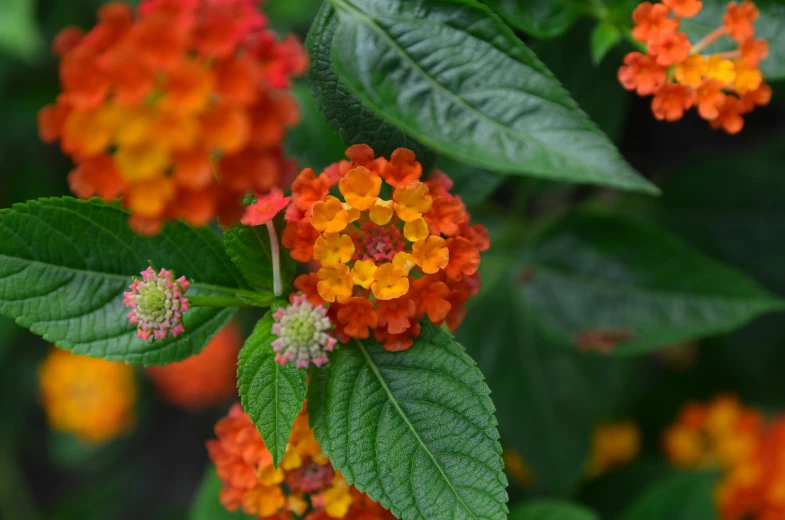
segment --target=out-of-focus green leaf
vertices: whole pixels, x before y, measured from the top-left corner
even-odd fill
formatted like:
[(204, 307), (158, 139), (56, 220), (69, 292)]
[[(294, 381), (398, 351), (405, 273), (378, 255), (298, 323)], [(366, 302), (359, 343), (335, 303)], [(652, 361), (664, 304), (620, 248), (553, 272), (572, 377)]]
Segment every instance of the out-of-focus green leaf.
[(4, 53), (27, 60), (34, 58), (43, 48), (43, 40), (35, 19), (35, 0), (3, 0), (0, 4), (0, 53)]
[[(767, 79), (773, 81), (785, 78), (785, 4), (780, 0), (755, 0), (755, 4), (760, 11), (760, 16), (755, 23), (756, 31), (755, 37), (768, 40), (771, 55), (761, 63), (761, 70)], [(682, 20), (681, 27), (688, 35), (694, 44), (715, 29), (722, 26), (722, 19), (729, 2), (725, 0), (703, 0), (703, 9), (696, 17)], [(726, 37), (706, 49), (706, 52), (721, 52), (738, 46), (737, 42)]]
[[(599, 64), (610, 50), (620, 42), (623, 36), (621, 30), (616, 26), (606, 22), (601, 22), (596, 25), (591, 34), (590, 44), (591, 46), (591, 54), (593, 63)], [(613, 65), (618, 67), (618, 64)]]
[(380, 119), (372, 111), (360, 104), (341, 81), (332, 66), (331, 55), (335, 30), (338, 24), (336, 11), (326, 1), (313, 23), (306, 42), (311, 59), (309, 78), (312, 96), (317, 102), (326, 121), (340, 136), (346, 146), (363, 143), (372, 147), (377, 156), (389, 156), (396, 148), (403, 147), (414, 151), (425, 172), (429, 172), (435, 158), (432, 152), (397, 128)]
[(702, 255), (677, 238), (649, 224), (638, 221), (595, 212), (578, 212), (560, 219), (539, 234), (527, 247), (520, 273), (526, 279), (523, 292), (528, 303), (539, 311), (544, 328), (564, 342), (572, 342), (587, 348), (608, 348), (618, 354), (636, 354), (694, 339), (729, 332), (744, 325), (763, 313), (784, 309), (785, 303), (761, 287), (745, 274)]
[(522, 31), (538, 38), (549, 38), (561, 35), (568, 30), (581, 14), (581, 7), (578, 1), (574, 0), (484, 0), (484, 2), (505, 20), (509, 24), (516, 29)]
[(222, 483), (217, 474), (215, 468), (211, 465), (207, 465), (202, 483), (192, 507), (190, 515), (190, 520), (253, 520), (255, 517), (244, 514), (241, 510), (231, 513), (222, 506), (219, 500), (219, 493), (222, 487)]
[(298, 368), (292, 362), (283, 367), (277, 362), (271, 344), (275, 338), (272, 334), (273, 318), (269, 311), (257, 324), (241, 351), (239, 357), (237, 383), (243, 407), (257, 427), (273, 458), (273, 463), (277, 467), (285, 453), (295, 419), (302, 409), (306, 394), (306, 371)]
[(509, 520), (599, 520), (599, 517), (592, 512), (582, 507), (566, 502), (544, 500), (523, 505), (513, 510), (510, 515)]
[(342, 347), (331, 355), (330, 363), (312, 372), (308, 398), (309, 419), (323, 451), (349, 482), (404, 520), (443, 518), (447, 511), (452, 518), (507, 519), (506, 479), (503, 472), (494, 407), (482, 374), (474, 362), (448, 332), (431, 324), (424, 324), (421, 335), (410, 349), (403, 352), (388, 352), (376, 341), (357, 342)]
[(78, 201), (70, 198), (34, 200), (0, 211), (0, 311), (45, 339), (73, 352), (111, 360), (149, 365), (170, 363), (198, 353), (229, 320), (235, 311), (231, 308), (201, 307), (192, 309), (184, 315), (186, 333), (175, 338), (149, 343), (137, 338), (135, 328), (129, 324), (122, 296), (133, 279), (152, 262), (196, 281), (189, 291), (189, 295), (216, 296), (234, 296), (245, 291), (245, 281), (223, 250), (223, 244), (210, 228), (195, 230), (181, 223), (168, 224), (158, 236), (147, 238), (135, 235), (127, 225), (128, 214), (118, 208), (96, 201)]
[(615, 410), (629, 383), (635, 361), (582, 354), (548, 335), (542, 326), (543, 318), (527, 300), (523, 271), (506, 255), (489, 253), (484, 255), (481, 267), (485, 284), (482, 295), (473, 300), (458, 336), (478, 363), (493, 393), (503, 444), (517, 448), (532, 471), (535, 486), (552, 493), (567, 495), (574, 491), (585, 472), (584, 464), (589, 456), (589, 440), (595, 424)]
[(716, 483), (716, 475), (698, 472), (678, 474), (666, 477), (657, 483), (646, 493), (622, 516), (622, 520), (715, 520), (717, 516), (714, 504), (714, 487)]
[(480, 3), (467, 0), (329, 0), (340, 16), (332, 43), (332, 62), (341, 80), (366, 107), (443, 155), (489, 170), (536, 176), (552, 179), (596, 184), (649, 193), (657, 193), (658, 189), (640, 176), (624, 161), (608, 138), (589, 120), (559, 83), (517, 36)]

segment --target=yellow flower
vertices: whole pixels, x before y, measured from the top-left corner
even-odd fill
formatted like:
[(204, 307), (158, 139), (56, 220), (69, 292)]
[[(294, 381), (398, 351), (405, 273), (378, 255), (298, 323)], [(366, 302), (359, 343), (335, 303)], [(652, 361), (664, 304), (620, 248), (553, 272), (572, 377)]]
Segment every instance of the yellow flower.
[(734, 88), (742, 95), (755, 90), (758, 89), (763, 81), (763, 77), (761, 72), (759, 69), (750, 67), (741, 62), (736, 62)]
[(146, 143), (138, 146), (128, 146), (119, 148), (114, 157), (119, 170), (126, 179), (133, 182), (140, 182), (163, 176), (170, 162), (169, 154), (164, 148), (152, 143)]
[(344, 209), (340, 200), (333, 196), (328, 195), (324, 201), (318, 201), (313, 204), (312, 209), (311, 223), (315, 229), (321, 232), (336, 233), (345, 229), (349, 221), (349, 213)]
[(371, 284), (375, 281), (375, 273), (377, 268), (375, 264), (372, 260), (360, 260), (355, 262), (352, 271), (352, 276), (354, 284), (358, 285), (366, 289), (370, 288)]
[(394, 255), (392, 264), (402, 269), (404, 273), (408, 275), (410, 271), (416, 264), (413, 259), (412, 255), (404, 251), (400, 251)]
[(394, 209), (399, 218), (405, 222), (411, 222), (421, 217), (423, 213), (427, 212), (431, 209), (432, 203), (432, 198), (429, 194), (429, 189), (423, 182), (415, 182), (403, 187), (396, 188), (393, 193)]
[(403, 228), (404, 236), (411, 242), (416, 242), (420, 240), (424, 240), (430, 233), (428, 225), (422, 217), (405, 223)]
[(314, 245), (314, 259), (320, 261), (323, 266), (327, 267), (348, 262), (354, 253), (355, 247), (352, 239), (348, 235), (336, 233), (326, 233), (317, 239)]
[(372, 222), (379, 226), (383, 226), (389, 223), (393, 214), (393, 201), (384, 201), (378, 198), (370, 209), (369, 216)]
[(368, 209), (373, 205), (381, 190), (382, 180), (378, 175), (374, 174), (364, 167), (360, 166), (349, 171), (339, 182), (339, 189), (346, 202), (359, 211), (363, 211)]
[(414, 244), (412, 250), (413, 261), (420, 267), (425, 274), (433, 274), (446, 267), (449, 262), (449, 250), (446, 246), (446, 242), (444, 238), (434, 235), (430, 235), (424, 240), (419, 241)]
[(699, 54), (692, 54), (685, 61), (677, 65), (675, 69), (675, 76), (678, 82), (684, 85), (695, 88), (699, 86), (708, 72), (709, 67), (705, 57)]
[(339, 264), (332, 267), (322, 267), (317, 274), (320, 280), (317, 284), (317, 290), (320, 296), (327, 302), (342, 302), (351, 297), (353, 286), (352, 276), (349, 267), (343, 264)]
[(409, 288), (409, 279), (403, 269), (391, 263), (380, 265), (376, 270), (375, 275), (376, 280), (372, 284), (371, 288), (375, 297), (380, 300), (389, 300), (398, 298), (406, 294)]
[(337, 473), (333, 479), (333, 487), (324, 492), (323, 496), (325, 509), (328, 515), (334, 518), (343, 518), (347, 513), (353, 501), (350, 487), (339, 473)]
[(716, 55), (716, 54), (709, 57), (707, 63), (707, 68), (706, 77), (709, 79), (715, 79), (720, 81), (726, 85), (733, 83), (736, 76), (736, 72), (734, 64), (731, 60), (723, 59), (721, 55)]

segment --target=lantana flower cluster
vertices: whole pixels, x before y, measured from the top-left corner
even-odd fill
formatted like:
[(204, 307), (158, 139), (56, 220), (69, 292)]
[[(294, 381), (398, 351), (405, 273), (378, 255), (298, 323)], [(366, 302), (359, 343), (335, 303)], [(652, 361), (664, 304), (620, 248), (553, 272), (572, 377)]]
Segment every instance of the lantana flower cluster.
[(46, 143), (58, 140), (77, 166), (67, 177), (72, 191), (81, 198), (96, 196), (108, 201), (119, 197), (132, 214), (131, 225), (140, 234), (156, 234), (163, 220), (180, 218), (197, 227), (207, 224), (216, 214), (224, 224), (234, 223), (243, 215), (242, 196), (252, 190), (264, 192), (277, 184), (290, 165), (282, 156), (281, 144), (287, 127), (298, 121), (298, 107), (287, 90), (292, 77), (305, 73), (308, 58), (295, 36), (280, 39), (268, 28), (255, 0), (144, 0), (135, 13), (127, 3), (114, 2), (99, 8), (97, 25), (85, 34), (75, 27), (65, 28), (56, 38), (52, 47), (61, 57), (59, 73), (62, 90), (55, 104), (44, 108), (39, 115), (39, 132)]
[(758, 410), (744, 406), (734, 397), (723, 395), (706, 404), (691, 403), (684, 407), (676, 421), (664, 434), (665, 451), (673, 464), (682, 468), (698, 468), (719, 469), (723, 471), (723, 476), (715, 491), (718, 512), (723, 520), (738, 520), (749, 519), (764, 520), (785, 518), (785, 417), (777, 417), (768, 422)]
[(142, 279), (136, 278), (129, 287), (129, 291), (124, 293), (124, 305), (132, 309), (128, 314), (129, 322), (137, 327), (137, 336), (145, 342), (152, 337), (156, 340), (164, 340), (171, 334), (174, 338), (185, 332), (182, 315), (190, 309), (190, 302), (185, 296), (190, 284), (184, 276), (176, 279), (173, 272), (163, 268), (157, 273), (151, 266), (140, 274)]
[(135, 422), (135, 406), (137, 398), (137, 390), (133, 369), (130, 365), (76, 355), (64, 350), (53, 348), (39, 368), (38, 377), (40, 397), (49, 423), (52, 429), (71, 434), (87, 443), (102, 444), (127, 431)]
[(161, 366), (153, 366), (146, 369), (148, 375), (152, 381), (160, 398), (171, 404), (192, 410), (199, 410), (233, 401), (237, 396), (236, 378), (237, 364), (237, 357), (243, 342), (239, 325), (232, 321), (214, 337), (201, 352), (182, 361)]
[[(759, 64), (770, 54), (767, 40), (755, 38), (754, 21), (760, 16), (757, 8), (751, 1), (729, 2), (721, 25), (699, 42), (691, 43), (685, 33), (679, 31), (681, 19), (697, 16), (703, 6), (701, 0), (663, 0), (663, 3), (644, 2), (637, 7), (633, 14), (635, 25), (632, 31), (633, 38), (646, 44), (646, 53), (632, 52), (626, 56), (618, 74), (619, 79), (624, 87), (642, 96), (653, 95), (652, 110), (657, 119), (671, 121), (681, 119), (686, 111), (695, 106), (701, 117), (709, 122), (712, 128), (720, 128), (730, 134), (739, 133), (744, 125), (743, 115), (752, 112), (756, 106), (764, 106), (770, 102), (772, 91), (763, 79)], [(731, 39), (736, 45), (735, 50), (706, 54), (701, 53), (722, 37)]]
[(297, 277), (295, 285), (313, 305), (329, 304), (328, 315), (335, 326), (334, 334), (339, 341), (346, 342), (351, 338), (366, 339), (372, 333), (389, 351), (406, 350), (420, 333), (420, 320), (427, 317), (435, 324), (445, 323), (454, 331), (465, 315), (464, 303), (479, 291), (480, 279), (477, 272), (481, 253), (489, 248), (488, 231), (481, 225), (471, 225), (469, 214), (460, 198), (451, 194), (452, 182), (444, 173), (438, 171), (422, 182), (422, 167), (412, 151), (400, 147), (389, 158), (377, 157), (368, 145), (354, 145), (345, 152), (349, 160), (333, 164), (318, 176), (311, 168), (303, 169), (292, 185), (292, 202), (286, 213), (287, 224), (282, 239), (292, 258), (302, 263), (315, 262), (318, 271)]
[(277, 470), (273, 465), (273, 459), (256, 427), (237, 403), (225, 418), (221, 419), (215, 428), (217, 439), (208, 441), (207, 449), (223, 485), (219, 497), (222, 505), (231, 512), (241, 509), (247, 514), (263, 519), (282, 519), (303, 518), (307, 520), (325, 520), (338, 518), (372, 520), (394, 520), (389, 512), (347, 483), (340, 473), (333, 469), (328, 459), (322, 452), (309, 425), (305, 410), (296, 418), (285, 454)]

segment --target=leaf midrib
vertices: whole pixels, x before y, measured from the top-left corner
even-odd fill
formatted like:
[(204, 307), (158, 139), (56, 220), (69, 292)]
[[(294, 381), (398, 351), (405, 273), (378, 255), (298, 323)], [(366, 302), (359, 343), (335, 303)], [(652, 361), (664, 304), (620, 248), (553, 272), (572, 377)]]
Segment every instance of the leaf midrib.
[[(528, 135), (522, 134), (496, 121), (466, 102), (456, 94), (443, 86), (414, 61), (402, 47), (383, 29), (375, 23), (374, 19), (346, 0), (329, 0), (336, 8), (340, 9), (339, 5), (343, 5), (344, 9), (355, 13), (358, 18), (366, 20), (368, 26), (384, 38), (389, 41), (392, 47), (398, 49), (398, 54), (425, 78), (430, 83), (443, 92), (468, 111), (477, 115), (502, 131), (518, 140), (535, 143), (550, 152), (571, 161), (578, 161), (591, 173), (595, 180), (602, 180), (604, 184), (608, 182), (604, 178), (607, 172), (582, 161), (580, 157), (568, 155)], [(636, 186), (650, 192), (658, 192), (658, 190), (641, 178), (636, 178), (635, 174), (629, 173), (618, 179), (617, 186)], [(408, 129), (412, 134), (416, 134), (419, 140), (429, 143), (431, 147), (443, 149), (440, 143), (432, 139), (428, 135), (412, 129)], [(499, 163), (487, 162), (483, 160), (484, 166), (491, 169), (497, 169), (517, 173), (518, 169), (512, 167), (505, 163)], [(534, 172), (546, 177), (559, 178), (552, 171), (544, 169), (537, 169), (528, 164), (527, 171)], [(625, 176), (628, 182), (622, 182)], [(576, 179), (568, 176), (562, 178)], [(478, 162), (477, 158), (473, 159)]]
[(365, 358), (367, 364), (372, 370), (380, 385), (387, 395), (390, 402), (404, 421), (409, 429), (412, 433), (422, 449), (426, 452), (438, 470), (451, 491), (466, 512), (470, 514), (473, 519), (480, 520), (463, 500), (442, 468), (434, 456), (420, 437), (418, 433), (406, 415), (400, 407), (386, 383), (379, 370), (363, 343), (355, 339), (358, 348)]

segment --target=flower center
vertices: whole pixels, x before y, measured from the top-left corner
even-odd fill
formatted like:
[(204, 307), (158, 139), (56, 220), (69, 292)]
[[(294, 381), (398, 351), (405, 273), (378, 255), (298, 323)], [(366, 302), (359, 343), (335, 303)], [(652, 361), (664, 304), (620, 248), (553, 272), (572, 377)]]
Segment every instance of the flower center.
[(148, 321), (164, 321), (167, 311), (172, 305), (170, 290), (169, 291), (155, 283), (147, 283), (140, 291), (138, 298), (137, 307), (140, 314), (148, 317)]
[(383, 227), (377, 225), (372, 222), (369, 222), (362, 225), (361, 230), (353, 239), (357, 247), (353, 260), (372, 260), (375, 262), (391, 262), (396, 253), (404, 250), (405, 246), (401, 233), (397, 228), (391, 225)]
[(314, 342), (318, 332), (315, 325), (315, 318), (309, 309), (301, 308), (290, 316), (286, 323), (286, 338), (290, 343), (298, 348), (305, 347), (310, 347)]

